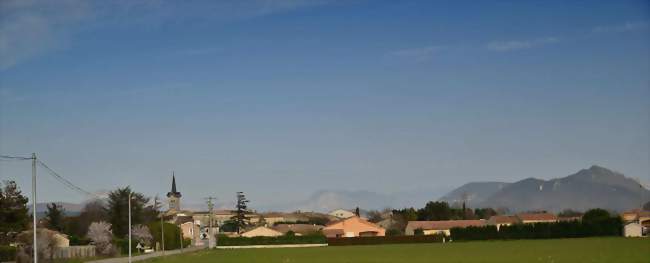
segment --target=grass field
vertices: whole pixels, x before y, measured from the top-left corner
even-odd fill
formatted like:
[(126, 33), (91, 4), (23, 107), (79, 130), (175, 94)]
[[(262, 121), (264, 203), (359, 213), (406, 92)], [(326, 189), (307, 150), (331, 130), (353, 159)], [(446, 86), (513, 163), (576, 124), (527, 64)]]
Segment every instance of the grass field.
[(147, 262), (176, 263), (239, 262), (253, 263), (257, 262), (280, 263), (378, 263), (383, 262), (388, 263), (407, 262), (411, 263), (424, 262), (646, 262), (650, 262), (650, 239), (604, 238), (583, 238), (577, 239), (495, 241), (462, 242), (442, 244), (422, 244), (332, 247), (308, 248), (278, 248), (223, 250), (202, 251), (189, 254), (172, 256), (150, 260)]

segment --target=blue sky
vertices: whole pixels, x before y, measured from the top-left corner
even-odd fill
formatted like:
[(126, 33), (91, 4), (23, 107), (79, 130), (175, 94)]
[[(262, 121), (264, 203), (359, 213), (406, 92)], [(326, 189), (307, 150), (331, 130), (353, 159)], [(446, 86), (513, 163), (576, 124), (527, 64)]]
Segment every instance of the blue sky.
[[(44, 162), (74, 183), (93, 192), (128, 185), (151, 196), (168, 192), (171, 170), (176, 171), (179, 187), (188, 202), (199, 202), (210, 194), (228, 202), (236, 191), (246, 191), (254, 202), (262, 205), (301, 199), (320, 189), (366, 190), (384, 193), (428, 189), (434, 197), (445, 193), (436, 192), (472, 181), (514, 181), (529, 177), (548, 179), (567, 175), (595, 163), (650, 182), (650, 76), (650, 7), (647, 1), (288, 1), (84, 1), (2, 1), (0, 8), (0, 153), (14, 155), (37, 153)], [(80, 201), (84, 198), (44, 175), (39, 193), (44, 200)], [(30, 164), (4, 161), (0, 164), (1, 179), (16, 179), (27, 193), (29, 188)]]

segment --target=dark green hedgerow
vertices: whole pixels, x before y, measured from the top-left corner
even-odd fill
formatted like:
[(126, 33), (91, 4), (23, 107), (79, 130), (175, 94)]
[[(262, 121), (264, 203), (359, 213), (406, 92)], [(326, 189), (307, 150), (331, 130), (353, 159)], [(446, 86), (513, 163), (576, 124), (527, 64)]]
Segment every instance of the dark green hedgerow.
[(259, 245), (272, 245), (295, 244), (324, 244), (328, 242), (325, 237), (321, 235), (293, 236), (264, 237), (228, 237), (224, 235), (218, 235), (218, 246), (236, 246)]
[(441, 243), (444, 236), (438, 235), (421, 235), (419, 236), (387, 236), (365, 237), (355, 237), (333, 238), (328, 238), (327, 242), (329, 246), (337, 246), (360, 245), (368, 245), (391, 244), (421, 243)]
[(16, 256), (16, 247), (6, 246), (0, 246), (0, 262), (10, 261), (14, 261)]

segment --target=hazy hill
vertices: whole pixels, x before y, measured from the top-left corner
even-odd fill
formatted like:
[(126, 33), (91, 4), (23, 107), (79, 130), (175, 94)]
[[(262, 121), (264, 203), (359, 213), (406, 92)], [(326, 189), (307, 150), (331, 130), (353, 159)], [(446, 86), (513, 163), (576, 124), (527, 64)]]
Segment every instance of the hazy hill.
[(468, 183), (450, 192), (441, 198), (440, 197), (440, 201), (445, 201), (451, 204), (457, 204), (461, 203), (464, 199), (464, 195), (468, 195), (465, 197), (470, 205), (483, 203), (487, 198), (491, 196), (505, 187), (509, 185), (509, 183), (499, 182), (471, 182), (473, 183)]
[[(490, 207), (499, 208), (504, 207), (514, 211), (539, 210), (560, 211), (566, 209), (584, 210), (596, 207), (619, 211), (637, 208), (650, 199), (650, 192), (634, 180), (621, 174), (599, 166), (593, 166), (588, 169), (584, 169), (574, 174), (565, 177), (548, 180), (529, 178), (513, 183), (507, 184), (501, 189), (493, 193), (480, 202), (474, 202), (474, 207)], [(488, 187), (474, 192), (468, 191), (462, 187), (448, 194), (467, 192), (478, 195), (491, 191), (494, 187)]]

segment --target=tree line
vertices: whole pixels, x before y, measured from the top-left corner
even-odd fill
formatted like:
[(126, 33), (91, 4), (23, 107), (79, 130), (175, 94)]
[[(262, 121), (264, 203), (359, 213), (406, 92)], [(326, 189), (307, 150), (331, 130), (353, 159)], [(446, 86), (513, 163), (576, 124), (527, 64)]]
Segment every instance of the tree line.
[[(152, 246), (157, 243), (161, 242), (160, 202), (152, 202), (150, 198), (141, 193), (135, 192), (128, 186), (110, 191), (105, 200), (96, 199), (86, 202), (78, 215), (69, 215), (61, 205), (56, 203), (47, 204), (44, 218), (38, 221), (38, 228), (56, 231), (67, 235), (70, 241), (70, 245), (85, 245), (91, 243), (96, 245), (98, 253), (102, 255), (114, 254), (128, 250), (128, 202), (131, 195), (131, 210), (133, 246), (139, 243), (146, 246)], [(32, 226), (32, 218), (27, 205), (29, 201), (14, 181), (4, 181), (0, 190), (0, 246), (7, 246), (13, 243), (23, 243), (24, 253), (30, 253), (31, 241), (29, 237)], [(178, 226), (168, 223), (164, 223), (165, 249), (175, 249), (180, 247), (180, 239), (181, 231)], [(49, 232), (38, 230), (39, 239)]]

